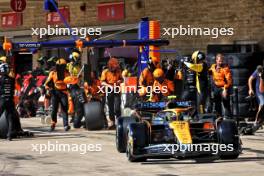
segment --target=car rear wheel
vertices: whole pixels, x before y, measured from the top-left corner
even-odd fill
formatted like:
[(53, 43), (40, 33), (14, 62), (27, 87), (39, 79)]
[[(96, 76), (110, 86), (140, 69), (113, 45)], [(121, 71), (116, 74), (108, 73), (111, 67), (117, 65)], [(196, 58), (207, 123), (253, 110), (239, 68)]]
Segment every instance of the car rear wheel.
[(127, 148), (127, 128), (130, 123), (134, 123), (138, 120), (136, 118), (132, 117), (119, 117), (117, 120), (116, 137), (116, 147), (119, 153), (125, 153)]

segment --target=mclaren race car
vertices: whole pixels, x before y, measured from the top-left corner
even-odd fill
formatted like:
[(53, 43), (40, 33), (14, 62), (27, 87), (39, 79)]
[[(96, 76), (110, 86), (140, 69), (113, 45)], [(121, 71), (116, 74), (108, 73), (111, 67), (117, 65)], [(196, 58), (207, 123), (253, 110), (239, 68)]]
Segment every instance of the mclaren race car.
[(195, 113), (194, 107), (191, 102), (185, 101), (172, 101), (168, 103), (164, 102), (148, 102), (140, 103), (135, 106), (134, 111), (130, 117), (119, 117), (117, 121), (116, 138), (116, 144), (117, 150), (121, 153), (126, 153), (129, 161), (133, 162), (144, 161), (149, 158), (181, 158), (199, 156), (204, 154), (209, 155), (216, 154), (222, 159), (236, 159), (241, 152), (241, 144), (237, 126), (235, 121), (230, 119), (217, 118), (216, 114), (206, 114), (194, 115)]

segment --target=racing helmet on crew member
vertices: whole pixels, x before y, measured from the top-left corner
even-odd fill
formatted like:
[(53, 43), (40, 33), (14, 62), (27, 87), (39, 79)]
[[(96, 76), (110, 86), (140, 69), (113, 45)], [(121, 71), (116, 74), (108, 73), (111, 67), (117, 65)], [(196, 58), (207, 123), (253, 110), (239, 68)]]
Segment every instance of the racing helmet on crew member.
[(0, 75), (8, 75), (10, 71), (10, 67), (9, 66), (7, 63), (1, 63), (0, 66)]
[(78, 63), (80, 61), (81, 57), (81, 52), (77, 49), (76, 48), (72, 50), (72, 52), (70, 56), (70, 60), (74, 62), (74, 63)]
[(155, 69), (155, 71), (153, 73), (154, 78), (159, 78), (164, 76), (164, 73), (162, 69), (160, 68), (159, 68)]
[(162, 83), (164, 80), (164, 71), (160, 68), (156, 68), (153, 73), (154, 79), (158, 81), (160, 83)]
[(56, 68), (58, 79), (59, 80), (64, 80), (64, 74), (66, 69), (66, 65), (67, 63), (65, 59), (61, 58), (57, 60), (56, 63)]
[(7, 61), (7, 57), (5, 56), (0, 56), (0, 63), (6, 63)]
[(147, 64), (148, 64), (148, 67), (151, 72), (153, 72), (156, 68), (160, 67), (159, 63), (160, 65), (160, 58), (156, 57), (152, 57), (154, 58), (149, 58), (149, 60)]
[(192, 57), (193, 63), (197, 64), (198, 63), (201, 61), (205, 60), (205, 54), (202, 52), (198, 50), (196, 51), (192, 54)]

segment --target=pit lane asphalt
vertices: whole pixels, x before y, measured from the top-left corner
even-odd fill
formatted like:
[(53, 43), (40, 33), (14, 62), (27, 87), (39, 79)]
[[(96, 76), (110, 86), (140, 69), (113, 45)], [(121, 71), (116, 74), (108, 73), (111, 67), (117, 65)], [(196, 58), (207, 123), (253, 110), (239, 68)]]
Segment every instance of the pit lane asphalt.
[[(119, 154), (115, 148), (115, 135), (114, 131), (86, 131), (83, 129), (74, 129), (68, 132), (64, 132), (62, 127), (58, 127), (56, 132), (52, 133), (47, 132), (48, 127), (41, 124), (39, 118), (32, 118), (30, 119), (22, 119), (22, 124), (25, 129), (35, 131), (35, 137), (31, 138), (20, 138), (10, 142), (5, 140), (0, 140), (0, 175), (12, 176), (16, 175), (20, 176), (53, 175), (59, 176), (66, 175), (90, 175), (94, 176), (101, 175), (140, 176), (146, 175), (167, 176), (208, 175), (219, 176), (230, 175), (235, 176), (264, 175), (264, 130), (259, 131), (255, 136), (242, 136), (243, 148), (243, 152), (237, 160), (219, 160), (215, 157), (198, 158), (194, 159), (179, 160), (175, 159), (163, 160), (151, 160), (141, 163), (132, 163), (128, 162), (125, 154)], [(101, 144), (101, 151), (97, 152), (89, 152), (85, 154), (80, 154), (81, 152), (72, 151), (70, 152), (45, 152), (42, 154), (33, 150), (32, 145), (39, 144), (46, 144), (49, 142), (53, 144), (95, 144)], [(60, 120), (59, 124), (63, 124)]]

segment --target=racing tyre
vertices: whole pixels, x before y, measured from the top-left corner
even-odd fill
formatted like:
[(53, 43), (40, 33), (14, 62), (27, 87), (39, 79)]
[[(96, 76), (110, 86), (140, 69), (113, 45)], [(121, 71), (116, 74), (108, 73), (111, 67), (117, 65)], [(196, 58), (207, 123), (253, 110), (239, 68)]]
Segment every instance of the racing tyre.
[(89, 102), (84, 104), (85, 120), (86, 129), (89, 130), (99, 130), (103, 129), (104, 125), (103, 107), (102, 107), (100, 102)]
[(3, 112), (3, 113), (0, 118), (0, 138), (4, 139), (5, 138), (7, 137), (8, 129), (8, 125), (6, 117), (6, 112)]
[(130, 117), (119, 117), (117, 120), (116, 137), (116, 147), (119, 153), (124, 153), (126, 152), (127, 144), (127, 128), (130, 123), (134, 123), (138, 120), (136, 118)]
[(226, 54), (225, 57), (227, 60), (228, 65), (232, 68), (240, 68), (247, 67), (251, 60), (252, 54), (249, 54), (245, 53), (247, 54), (237, 53), (229, 53), (231, 54)]
[[(238, 129), (235, 121), (233, 120), (224, 120), (218, 125), (217, 132), (219, 145), (224, 144), (227, 146), (227, 151), (220, 151), (219, 152), (219, 157), (222, 159), (234, 159), (238, 158), (239, 155), (241, 150), (240, 137), (239, 139)], [(228, 146), (232, 147), (230, 146), (231, 144), (233, 149), (232, 151), (228, 151), (229, 150), (230, 150)]]
[(233, 77), (232, 80), (234, 86), (240, 86), (247, 85), (248, 79), (247, 77)]
[(126, 152), (128, 160), (131, 162), (142, 162), (146, 161), (147, 158), (143, 156), (136, 156), (142, 154), (139, 152), (141, 152), (140, 150), (146, 146), (147, 146), (148, 142), (148, 129), (146, 124), (144, 123), (132, 123), (128, 126), (127, 141), (127, 148)]
[(255, 113), (257, 112), (251, 111), (250, 104), (248, 103), (239, 103), (238, 108), (239, 106), (239, 113), (241, 117), (248, 117), (255, 116)]
[(234, 68), (232, 70), (231, 68), (232, 77), (243, 77), (248, 78), (250, 76), (249, 71), (249, 70), (245, 68), (246, 69), (242, 68), (238, 68), (240, 69)]
[(211, 65), (215, 63), (215, 54), (209, 54), (211, 53), (207, 54), (206, 58), (208, 65)]
[(239, 103), (243, 103), (247, 102), (246, 98), (248, 95), (248, 86), (237, 86), (238, 90), (238, 101)]

